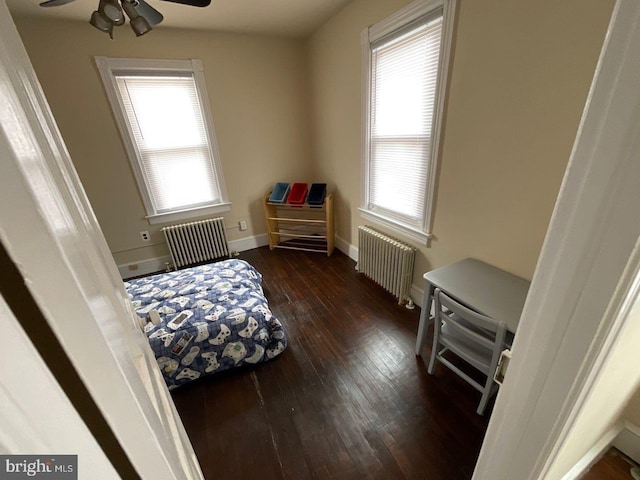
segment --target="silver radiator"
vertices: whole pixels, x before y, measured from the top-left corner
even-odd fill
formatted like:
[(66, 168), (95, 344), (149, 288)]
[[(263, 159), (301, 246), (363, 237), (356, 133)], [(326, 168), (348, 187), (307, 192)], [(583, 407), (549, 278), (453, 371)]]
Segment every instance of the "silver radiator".
[(407, 304), (407, 308), (413, 308), (413, 303), (410, 298), (410, 293), (412, 282), (416, 248), (393, 238), (368, 226), (359, 226), (359, 240), (358, 261), (356, 269), (383, 287), (397, 298), (399, 304)]
[(174, 267), (177, 269), (185, 266), (217, 259), (228, 256), (230, 252), (222, 216), (210, 219), (165, 227), (161, 229), (165, 236), (171, 255)]

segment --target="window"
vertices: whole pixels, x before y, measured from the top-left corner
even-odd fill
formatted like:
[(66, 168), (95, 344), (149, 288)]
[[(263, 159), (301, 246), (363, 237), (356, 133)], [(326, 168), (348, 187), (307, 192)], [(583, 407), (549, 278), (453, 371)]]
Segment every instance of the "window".
[(197, 60), (184, 61), (117, 59), (95, 57), (144, 201), (149, 222), (156, 223), (179, 220), (230, 210), (227, 197), (211, 118), (201, 62)]
[(384, 224), (421, 243), (427, 244), (430, 237), (431, 212), (440, 129), (441, 110), (451, 29), (450, 21), (453, 17), (453, 2), (444, 0), (436, 1), (425, 1), (416, 2), (363, 32), (363, 90), (365, 95), (363, 119), (363, 191), (361, 211), (364, 218)]

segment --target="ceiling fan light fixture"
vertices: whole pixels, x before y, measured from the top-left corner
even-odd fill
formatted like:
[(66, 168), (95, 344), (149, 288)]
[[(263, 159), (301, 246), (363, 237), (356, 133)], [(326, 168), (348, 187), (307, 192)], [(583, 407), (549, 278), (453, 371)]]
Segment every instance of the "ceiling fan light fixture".
[(162, 22), (164, 18), (162, 14), (157, 10), (151, 6), (144, 0), (134, 0), (131, 2), (135, 9), (138, 14), (146, 19), (151, 26), (153, 27), (157, 25)]
[(148, 21), (143, 17), (139, 15), (134, 6), (129, 0), (121, 0), (123, 10), (127, 15), (130, 19), (130, 24), (133, 31), (135, 32), (136, 36), (141, 36), (147, 33), (152, 30), (152, 28)]
[(152, 30), (151, 26), (145, 18), (141, 16), (137, 16), (136, 18), (131, 19), (130, 23), (133, 31), (135, 32), (136, 36), (141, 36), (147, 33)]
[[(144, 0), (99, 0), (98, 8), (92, 14), (89, 23), (97, 29), (108, 34), (113, 40), (113, 27), (123, 25), (126, 21), (127, 16), (130, 20), (130, 25), (136, 36), (142, 36), (150, 31), (164, 19), (163, 15)], [(211, 4), (211, 0), (164, 0), (172, 2), (197, 7), (205, 7)], [(42, 7), (55, 7), (64, 5), (72, 2), (76, 0), (45, 0), (38, 3)]]
[(113, 39), (113, 23), (103, 16), (101, 14), (99, 11), (94, 11), (91, 16), (89, 23), (97, 29), (103, 32), (108, 33), (111, 39)]
[(102, 16), (110, 21), (114, 25), (119, 26), (125, 24), (125, 19), (124, 14), (117, 0), (100, 0), (99, 4), (98, 11)]

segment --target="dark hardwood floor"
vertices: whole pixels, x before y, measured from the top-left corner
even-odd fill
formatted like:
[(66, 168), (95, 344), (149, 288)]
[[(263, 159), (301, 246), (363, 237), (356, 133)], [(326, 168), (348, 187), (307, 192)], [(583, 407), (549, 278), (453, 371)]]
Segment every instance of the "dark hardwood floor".
[(265, 247), (242, 253), (240, 257), (250, 262), (263, 274), (263, 286), (273, 312), (286, 327), (289, 344), (287, 350), (273, 361), (199, 380), (172, 392), (175, 402), (207, 479), (408, 479), (451, 480), (471, 478), (488, 419), (474, 413), (481, 394), (441, 365), (433, 377), (428, 375), (422, 359), (413, 354), (420, 308), (410, 311), (398, 305), (391, 295), (355, 271), (353, 261), (337, 251), (330, 257), (321, 254), (279, 250), (272, 252)]

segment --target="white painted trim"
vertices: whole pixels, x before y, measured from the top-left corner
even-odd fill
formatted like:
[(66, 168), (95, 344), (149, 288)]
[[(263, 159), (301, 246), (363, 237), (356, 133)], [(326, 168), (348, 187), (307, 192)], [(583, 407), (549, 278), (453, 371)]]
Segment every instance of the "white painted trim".
[[(429, 247), (432, 236), (433, 219), (435, 206), (435, 185), (439, 159), (441, 155), (441, 141), (444, 129), (443, 124), (444, 110), (447, 94), (448, 76), (451, 62), (453, 33), (457, 0), (415, 0), (415, 1), (376, 24), (361, 32), (361, 60), (362, 64), (361, 81), (361, 176), (361, 194), (360, 213), (364, 218), (381, 224), (400, 234)], [(434, 110), (432, 138), (427, 179), (426, 196), (421, 227), (411, 227), (391, 216), (370, 210), (369, 205), (370, 102), (371, 88), (371, 43), (378, 40), (413, 21), (439, 8), (443, 9), (442, 39), (439, 64), (438, 82), (436, 88), (436, 104)]]
[(187, 59), (180, 60), (158, 59), (113, 58), (101, 56), (96, 56), (95, 60), (99, 70), (126, 70), (137, 71), (160, 72), (186, 72), (203, 71), (203, 67), (201, 61), (196, 59), (191, 60)]
[(598, 461), (607, 450), (613, 441), (619, 434), (622, 429), (622, 423), (617, 423), (603, 435), (601, 439), (584, 455), (582, 459), (571, 468), (562, 478), (562, 480), (574, 480), (579, 478), (583, 475), (588, 472), (591, 467)]
[(429, 246), (432, 235), (415, 229), (400, 222), (393, 221), (388, 217), (371, 210), (359, 208), (360, 214), (363, 219), (379, 224), (391, 230), (394, 235), (405, 237), (422, 245)]
[[(220, 213), (230, 210), (230, 204), (224, 178), (211, 110), (211, 105), (208, 97), (202, 62), (198, 59), (184, 60), (140, 59), (112, 58), (96, 55), (95, 60), (110, 105), (138, 186), (147, 214), (147, 218), (150, 224), (154, 224), (184, 220), (212, 213)], [(199, 96), (200, 104), (205, 117), (205, 127), (210, 150), (211, 164), (220, 196), (219, 204), (202, 206), (184, 210), (167, 212), (157, 212), (151, 196), (149, 184), (142, 168), (140, 155), (137, 147), (133, 139), (133, 133), (124, 113), (124, 106), (118, 92), (114, 72), (128, 70), (135, 72), (180, 72), (193, 74), (197, 92)]]
[(0, 296), (0, 321), (2, 325), (3, 347), (3, 358), (17, 360), (0, 363), (0, 447), (2, 454), (26, 455), (31, 454), (78, 454), (78, 469), (85, 478), (105, 480), (117, 478), (117, 473), (97, 442), (36, 350), (2, 296)]
[(382, 20), (369, 28), (368, 41), (372, 43), (401, 28), (420, 17), (428, 14), (439, 8), (443, 7), (448, 2), (445, 0), (416, 0)]
[(229, 245), (230, 251), (240, 252), (249, 250), (269, 245), (269, 239), (268, 234), (258, 234), (260, 235), (251, 236), (231, 241), (229, 241)]
[(215, 205), (198, 207), (191, 209), (151, 215), (146, 217), (149, 223), (153, 225), (186, 220), (209, 215), (219, 214), (231, 211), (231, 203), (223, 203)]
[[(103, 236), (75, 170), (4, 0), (0, 0), (0, 96), (3, 100), (0, 109), (0, 157), (3, 163), (0, 179), (0, 238), (24, 279), (25, 283), (86, 387), (139, 475), (143, 478), (174, 480), (186, 478), (202, 479), (202, 473), (188, 438), (164, 383), (146, 338), (135, 326), (135, 316)], [(156, 373), (155, 379), (149, 375), (150, 370)]]
[(358, 261), (358, 249), (355, 245), (351, 244), (347, 241), (340, 237), (336, 236), (335, 243), (336, 241), (336, 248), (356, 262)]
[[(640, 373), (631, 362), (624, 363), (630, 369), (605, 368), (607, 362), (627, 354), (640, 334), (629, 309), (639, 298), (640, 255), (636, 244), (640, 231), (636, 208), (640, 201), (640, 165), (637, 161), (640, 145), (636, 133), (640, 127), (640, 92), (637, 87), (640, 82), (637, 53), (640, 49), (640, 4), (635, 0), (618, 0), (605, 42), (568, 166), (534, 276), (515, 339), (509, 373), (499, 393), (474, 473), (473, 480), (500, 480), (516, 478), (527, 480), (550, 480), (566, 474), (565, 463), (579, 461), (586, 438), (605, 431), (634, 389)], [(618, 383), (615, 399), (609, 398), (609, 409), (593, 410), (594, 402), (602, 399), (603, 392), (596, 387), (618, 373), (617, 369), (628, 375)]]
[(441, 154), (441, 145), (444, 128), (444, 116), (445, 104), (448, 93), (448, 80), (451, 63), (454, 25), (457, 5), (457, 0), (445, 0), (443, 4), (443, 26), (441, 51), (437, 89), (435, 112), (434, 113), (432, 142), (431, 149), (431, 164), (428, 173), (428, 193), (426, 197), (424, 231), (428, 235), (427, 246), (429, 246), (432, 235), (433, 221), (435, 206), (435, 191), (436, 175)]
[(191, 61), (197, 88), (205, 117), (205, 122), (209, 145), (211, 150), (213, 167), (215, 172), (217, 184), (220, 193), (221, 205), (230, 205), (230, 203), (223, 172), (219, 148), (215, 131), (215, 125), (214, 121), (204, 73), (204, 69), (201, 61), (193, 59)]
[(424, 288), (422, 288), (418, 285), (414, 284), (412, 284), (411, 288), (410, 297), (419, 308), (423, 304), (424, 292)]
[(122, 279), (145, 275), (163, 271), (166, 269), (166, 262), (173, 266), (171, 256), (163, 256), (161, 257), (155, 257), (135, 262), (132, 262), (118, 265), (118, 270)]
[(361, 178), (360, 201), (360, 208), (363, 209), (367, 206), (369, 197), (369, 162), (370, 144), (369, 135), (371, 124), (370, 119), (371, 77), (371, 52), (370, 45), (369, 28), (365, 28), (361, 33), (361, 156)]
[(639, 427), (629, 421), (624, 422), (624, 426), (618, 435), (614, 440), (612, 445), (637, 463), (640, 463), (640, 427)]
[[(166, 262), (172, 265), (172, 258), (168, 255), (166, 256), (156, 257), (118, 265), (118, 270), (122, 279), (151, 274), (154, 273), (164, 271), (166, 267)], [(241, 252), (268, 245), (268, 234), (261, 234), (230, 241), (228, 242), (230, 252)], [(130, 266), (136, 266), (137, 268), (131, 270)]]
[[(578, 436), (588, 431), (597, 430), (604, 421), (616, 419), (634, 391), (640, 375), (635, 365), (629, 371), (625, 371), (619, 363), (611, 365), (612, 358), (615, 359), (618, 349), (630, 349), (625, 343), (633, 343), (633, 355), (628, 354), (625, 363), (635, 359), (638, 345), (640, 341), (640, 329), (629, 326), (637, 320), (637, 309), (640, 304), (640, 239), (636, 239), (635, 245), (624, 267), (605, 308), (598, 330), (594, 333), (592, 342), (580, 365), (580, 370), (574, 374), (573, 383), (552, 430), (536, 466), (542, 470), (536, 478), (554, 478), (560, 469), (557, 464), (567, 463), (563, 457), (576, 441), (576, 430)], [(607, 411), (604, 415), (599, 407), (592, 407), (592, 398), (603, 380), (612, 375), (617, 375), (619, 388), (616, 392), (617, 401), (610, 401), (611, 393), (607, 393)], [(599, 293), (592, 286), (587, 286), (582, 294)], [(634, 194), (633, 198), (626, 201), (640, 202), (640, 195)], [(594, 421), (594, 411), (598, 411), (598, 419)], [(639, 179), (640, 175), (636, 173), (634, 178)], [(619, 224), (613, 229), (623, 227)], [(602, 287), (606, 291), (606, 282)], [(580, 316), (575, 323), (580, 323)]]

